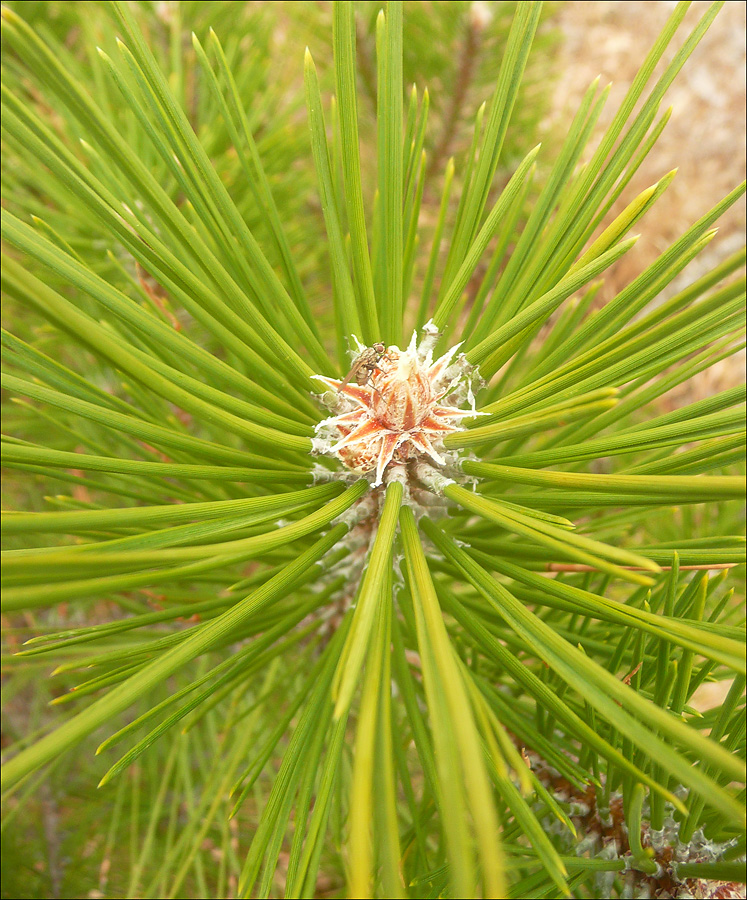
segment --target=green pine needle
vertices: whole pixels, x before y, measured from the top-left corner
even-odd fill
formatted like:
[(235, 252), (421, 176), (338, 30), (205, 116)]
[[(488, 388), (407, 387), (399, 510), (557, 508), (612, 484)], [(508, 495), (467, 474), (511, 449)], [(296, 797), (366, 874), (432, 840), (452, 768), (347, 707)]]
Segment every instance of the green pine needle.
[[(603, 288), (650, 238), (635, 236), (677, 174), (654, 173), (636, 193), (629, 183), (653, 163), (671, 112), (660, 103), (723, 6), (716, 2), (689, 28), (688, 3), (678, 3), (604, 130), (597, 129), (610, 90), (593, 81), (562, 138), (541, 129), (556, 66), (553, 4), (275, 3), (65, 4), (3, 6), (3, 445), (4, 837), (11, 843), (2, 890), (9, 896), (276, 897), (618, 897), (676, 891), (736, 891), (744, 848), (744, 385), (727, 384), (706, 398), (686, 386), (744, 350), (745, 249), (725, 251), (716, 227), (746, 188), (738, 184), (610, 297)], [(721, 693), (710, 708), (698, 700), (711, 685)]]

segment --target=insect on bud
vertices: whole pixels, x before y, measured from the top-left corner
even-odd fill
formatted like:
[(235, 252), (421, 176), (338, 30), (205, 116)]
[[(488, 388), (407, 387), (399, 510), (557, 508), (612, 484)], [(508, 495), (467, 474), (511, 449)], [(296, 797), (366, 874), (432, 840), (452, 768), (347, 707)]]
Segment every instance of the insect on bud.
[(452, 363), (457, 346), (434, 362), (432, 358), (432, 337), (427, 330), (419, 348), (415, 334), (406, 350), (378, 343), (363, 349), (354, 361), (351, 370), (342, 382), (320, 375), (314, 376), (333, 389), (347, 408), (342, 414), (326, 419), (317, 426), (317, 431), (328, 440), (316, 442), (317, 451), (337, 457), (353, 472), (374, 475), (373, 486), (381, 485), (389, 466), (407, 467), (415, 481), (415, 469), (418, 463), (426, 460), (442, 468), (446, 464), (445, 453), (440, 445), (443, 435), (460, 429), (460, 420), (475, 414), (474, 410), (441, 404), (441, 400), (463, 381), (471, 385), (474, 370), (463, 357)]

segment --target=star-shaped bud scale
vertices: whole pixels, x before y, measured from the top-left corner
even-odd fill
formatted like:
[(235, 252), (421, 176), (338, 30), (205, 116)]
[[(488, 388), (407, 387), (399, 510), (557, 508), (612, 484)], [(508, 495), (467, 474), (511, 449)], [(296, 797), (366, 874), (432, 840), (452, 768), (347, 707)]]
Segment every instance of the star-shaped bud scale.
[[(314, 376), (334, 391), (325, 393), (322, 399), (338, 414), (319, 423), (314, 451), (336, 457), (353, 473), (373, 476), (372, 486), (379, 486), (397, 471), (398, 476), (424, 461), (443, 469), (450, 461), (440, 445), (443, 435), (459, 430), (463, 418), (476, 416), (472, 386), (477, 374), (462, 354), (455, 359), (459, 344), (433, 362), (433, 346), (439, 334), (432, 327), (426, 326), (423, 338), (418, 345), (416, 332), (405, 351), (391, 345), (382, 353), (362, 384), (348, 383), (321, 375)], [(459, 406), (466, 401), (471, 405), (466, 409)]]

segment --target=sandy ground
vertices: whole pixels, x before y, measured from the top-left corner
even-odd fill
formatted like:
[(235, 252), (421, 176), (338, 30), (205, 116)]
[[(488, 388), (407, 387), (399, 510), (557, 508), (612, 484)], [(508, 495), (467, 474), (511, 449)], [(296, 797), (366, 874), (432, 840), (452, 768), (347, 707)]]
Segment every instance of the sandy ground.
[[(672, 117), (654, 149), (625, 193), (628, 200), (674, 168), (679, 168), (676, 178), (646, 217), (634, 228), (643, 238), (607, 279), (606, 294), (610, 297), (633, 278), (684, 231), (745, 178), (745, 79), (747, 3), (727, 2), (665, 96), (661, 111), (672, 105)], [(606, 126), (619, 106), (642, 61), (677, 4), (668, 0), (638, 0), (587, 2), (572, 0), (562, 4), (553, 20), (563, 33), (564, 41), (560, 52), (561, 70), (553, 109), (557, 121), (568, 122), (590, 82), (599, 74), (603, 83), (612, 82), (611, 95), (599, 123)], [(742, 246), (745, 234), (745, 201), (743, 197), (718, 221), (719, 233), (710, 246), (680, 275), (681, 284), (689, 283)], [(706, 396), (744, 380), (744, 356), (743, 352), (703, 373), (688, 399)], [(684, 22), (657, 70), (669, 61), (711, 3), (698, 0), (690, 8)]]
[[(646, 219), (644, 234), (651, 235), (650, 248), (642, 248), (642, 253), (660, 251), (715, 203), (745, 178), (745, 30), (747, 23), (747, 3), (727, 2), (663, 99), (662, 110), (672, 105), (672, 117), (657, 144), (632, 183), (641, 190), (673, 168), (680, 168), (677, 177)], [(580, 2), (573, 0), (562, 5), (554, 21), (564, 34), (555, 109), (565, 112), (575, 109), (587, 85), (599, 74), (603, 83), (612, 82), (611, 94), (601, 121), (606, 125), (622, 100), (643, 59), (676, 5), (665, 0), (613, 2)], [(745, 203), (743, 198), (721, 221), (716, 247), (720, 257), (738, 248), (745, 237)], [(694, 25), (711, 4), (700, 0), (692, 4), (680, 31), (666, 52), (665, 62), (669, 61), (686, 36), (686, 27)]]

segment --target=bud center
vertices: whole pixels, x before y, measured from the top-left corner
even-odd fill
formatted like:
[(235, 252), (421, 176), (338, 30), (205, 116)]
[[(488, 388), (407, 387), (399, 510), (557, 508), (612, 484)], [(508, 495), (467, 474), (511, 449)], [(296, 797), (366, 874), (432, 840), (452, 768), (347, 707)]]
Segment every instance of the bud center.
[(410, 355), (403, 354), (392, 369), (379, 375), (375, 380), (373, 386), (373, 412), (375, 417), (385, 428), (399, 432), (409, 432), (417, 428), (430, 413), (433, 405), (434, 397), (430, 381)]

